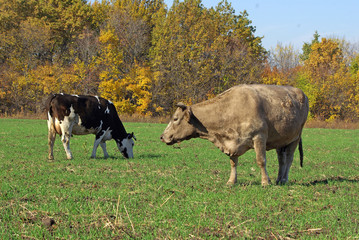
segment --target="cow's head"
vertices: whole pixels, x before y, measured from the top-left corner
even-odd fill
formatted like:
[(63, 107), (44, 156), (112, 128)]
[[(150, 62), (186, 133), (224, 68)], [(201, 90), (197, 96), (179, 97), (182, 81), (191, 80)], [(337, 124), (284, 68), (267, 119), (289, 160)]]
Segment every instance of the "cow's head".
[(134, 157), (133, 152), (134, 140), (136, 140), (136, 139), (133, 132), (129, 134), (123, 139), (116, 140), (118, 148), (122, 154), (125, 158), (132, 158)]
[(161, 141), (169, 145), (193, 138), (193, 137), (197, 137), (196, 125), (198, 125), (194, 123), (198, 122), (197, 118), (193, 114), (191, 108), (182, 103), (178, 103), (177, 106), (178, 107), (172, 117), (168, 125), (161, 136)]

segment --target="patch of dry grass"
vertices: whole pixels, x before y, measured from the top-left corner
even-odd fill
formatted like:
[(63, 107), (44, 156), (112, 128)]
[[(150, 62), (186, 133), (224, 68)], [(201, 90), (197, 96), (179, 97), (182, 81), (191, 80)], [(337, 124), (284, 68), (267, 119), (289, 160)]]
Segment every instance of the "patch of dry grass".
[[(316, 128), (339, 129), (359, 129), (359, 122), (350, 122), (341, 120), (327, 121), (319, 120), (315, 119), (311, 119), (306, 122), (305, 127), (308, 128)], [(141, 114), (131, 114), (133, 115), (125, 114), (120, 114), (120, 119), (124, 122), (131, 122), (154, 123), (168, 123), (170, 119), (170, 116), (156, 116), (156, 117), (140, 115)], [(40, 114), (31, 113), (23, 112), (11, 114), (6, 113), (0, 114), (0, 118), (21, 119), (40, 119), (44, 120), (48, 118), (45, 112)]]
[(325, 121), (314, 119), (310, 120), (309, 119), (305, 125), (306, 128), (318, 128), (337, 129), (359, 129), (359, 122), (350, 122), (337, 120), (335, 121)]

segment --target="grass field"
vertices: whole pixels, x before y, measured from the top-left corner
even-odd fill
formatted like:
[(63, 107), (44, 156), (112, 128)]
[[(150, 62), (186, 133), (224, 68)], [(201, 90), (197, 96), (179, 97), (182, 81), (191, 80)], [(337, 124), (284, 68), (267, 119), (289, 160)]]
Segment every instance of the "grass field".
[[(100, 147), (96, 159), (90, 159), (94, 139), (93, 135), (72, 137), (71, 144), (74, 160), (67, 160), (60, 140), (57, 135), (54, 151), (55, 161), (47, 160), (47, 123), (43, 120), (0, 119), (0, 239), (216, 239), (359, 239), (359, 130), (303, 129), (304, 167), (299, 168), (299, 154), (296, 152), (288, 184), (283, 186), (272, 185), (263, 189), (260, 183), (260, 171), (256, 164), (253, 150), (240, 157), (238, 172), (238, 184), (232, 187), (226, 186), (230, 170), (229, 158), (207, 141), (198, 139), (187, 141), (175, 146), (167, 146), (159, 141), (159, 137), (166, 125), (149, 123), (124, 123), (128, 132), (135, 132), (137, 139), (134, 151), (135, 159), (125, 160), (116, 148), (114, 140), (107, 142), (110, 158), (104, 159)], [(274, 150), (267, 153), (268, 171), (273, 183), (276, 179), (278, 164)]]

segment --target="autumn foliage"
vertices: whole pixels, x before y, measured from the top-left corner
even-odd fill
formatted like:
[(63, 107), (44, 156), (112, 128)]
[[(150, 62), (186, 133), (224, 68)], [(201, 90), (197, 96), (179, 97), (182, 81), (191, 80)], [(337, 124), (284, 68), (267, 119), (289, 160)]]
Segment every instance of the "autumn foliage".
[[(346, 56), (344, 52), (343, 41), (334, 38), (332, 39), (323, 38), (319, 42), (319, 35), (316, 33), (311, 44), (304, 45), (303, 52), (307, 56), (301, 55), (302, 62), (298, 61), (296, 64), (283, 71), (278, 61), (272, 66), (267, 66), (263, 73), (263, 82), (269, 84), (279, 84), (296, 86), (302, 89), (307, 95), (309, 99), (310, 109), (310, 117), (322, 120), (342, 120), (357, 121), (359, 118), (359, 113), (358, 109), (359, 103), (358, 93), (359, 88), (358, 81), (358, 52), (355, 57)], [(276, 57), (282, 54), (287, 49), (279, 45), (279, 51), (275, 52)], [(284, 56), (294, 55), (287, 52)]]
[(325, 120), (339, 119), (353, 121), (359, 120), (358, 94), (359, 64), (358, 50), (349, 50), (347, 42), (333, 38), (322, 38), (316, 33), (312, 42), (304, 44), (302, 55), (291, 47), (278, 44), (277, 48), (268, 51), (261, 46), (261, 37), (255, 36), (255, 30), (246, 11), (236, 14), (228, 1), (223, 1), (213, 8), (205, 8), (200, 0), (175, 0), (172, 6), (166, 6), (162, 0), (112, 0), (90, 3), (84, 0), (0, 0), (0, 114), (14, 114), (20, 112), (28, 112), (36, 114), (43, 112), (43, 101), (51, 93), (65, 92), (72, 94), (85, 94), (100, 95), (112, 101), (120, 113), (154, 116), (168, 114), (179, 100), (189, 104), (210, 98), (236, 84), (253, 83), (292, 85), (303, 89), (310, 99), (310, 117)]

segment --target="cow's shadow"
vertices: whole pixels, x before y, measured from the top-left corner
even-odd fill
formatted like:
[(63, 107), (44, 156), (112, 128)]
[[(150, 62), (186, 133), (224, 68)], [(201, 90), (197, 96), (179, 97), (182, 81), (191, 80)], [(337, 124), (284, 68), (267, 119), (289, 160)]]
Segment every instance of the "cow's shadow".
[[(359, 176), (352, 178), (345, 177), (341, 176), (333, 176), (327, 178), (309, 181), (310, 182), (303, 182), (294, 180), (294, 181), (289, 180), (287, 183), (283, 184), (276, 184), (272, 179), (272, 183), (268, 186), (266, 187), (277, 186), (304, 186), (308, 187), (316, 185), (327, 185), (331, 182), (342, 182), (355, 183), (359, 183)], [(242, 181), (238, 180), (240, 181), (233, 185), (228, 185), (228, 187), (244, 187), (253, 185), (256, 186), (262, 185), (260, 181)]]
[(138, 157), (141, 158), (161, 158), (164, 156), (160, 154), (146, 153), (148, 154), (139, 154)]
[(293, 185), (297, 184), (298, 185), (308, 186), (321, 185), (328, 185), (330, 181), (331, 182), (343, 182), (358, 183), (359, 181), (359, 177), (349, 178), (341, 176), (333, 176), (331, 177), (325, 178), (323, 179), (315, 180), (308, 182), (297, 183), (293, 183)]
[[(150, 158), (154, 159), (152, 158), (159, 158), (163, 157), (163, 155), (150, 153), (146, 153), (148, 154), (141, 154), (135, 155), (133, 159), (135, 160), (137, 159)], [(108, 160), (121, 159), (126, 160), (123, 156), (119, 155), (115, 156), (117, 155), (108, 155), (110, 156), (106, 158), (102, 157), (97, 157), (94, 159), (101, 160)], [(90, 159), (92, 159), (91, 157)]]

